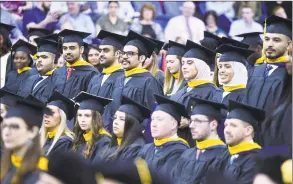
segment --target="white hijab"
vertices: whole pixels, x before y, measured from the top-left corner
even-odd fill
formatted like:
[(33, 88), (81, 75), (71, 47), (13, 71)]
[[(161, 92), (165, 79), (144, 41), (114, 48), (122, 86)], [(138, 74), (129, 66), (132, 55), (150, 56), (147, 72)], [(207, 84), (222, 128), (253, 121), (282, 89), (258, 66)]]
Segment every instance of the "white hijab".
[(246, 86), (248, 78), (248, 74), (247, 69), (242, 63), (238, 62), (237, 62), (232, 61), (228, 63), (231, 64), (232, 68), (232, 69), (234, 73), (232, 80), (227, 84), (220, 83), (220, 81), (219, 80), (220, 85), (227, 86), (231, 86), (244, 85)]
[(207, 80), (212, 81), (211, 71), (210, 67), (206, 64), (207, 63), (201, 60), (197, 59), (196, 59), (194, 63), (195, 63), (195, 66), (198, 72), (195, 78), (195, 80)]

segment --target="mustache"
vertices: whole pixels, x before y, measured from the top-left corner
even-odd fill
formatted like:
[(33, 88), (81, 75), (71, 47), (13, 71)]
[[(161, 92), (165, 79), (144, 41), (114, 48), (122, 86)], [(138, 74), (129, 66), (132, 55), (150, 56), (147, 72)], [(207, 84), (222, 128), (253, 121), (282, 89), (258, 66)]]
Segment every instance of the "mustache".
[(121, 63), (126, 62), (130, 64), (130, 62), (126, 59), (124, 59), (119, 62)]

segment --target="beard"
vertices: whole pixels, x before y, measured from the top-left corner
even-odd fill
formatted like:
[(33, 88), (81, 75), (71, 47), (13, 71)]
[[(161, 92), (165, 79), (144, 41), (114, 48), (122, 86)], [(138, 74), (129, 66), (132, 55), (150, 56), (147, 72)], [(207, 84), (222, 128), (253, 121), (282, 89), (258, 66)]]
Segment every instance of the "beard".
[(102, 64), (100, 64), (104, 67), (102, 68), (107, 68), (111, 66), (111, 64), (112, 66), (115, 61), (115, 59), (111, 60), (113, 61), (109, 60), (106, 62)]
[(276, 59), (282, 56), (284, 56), (287, 50), (286, 49), (283, 51), (276, 51), (275, 49), (276, 55), (267, 55), (266, 53), (266, 57), (269, 59)]

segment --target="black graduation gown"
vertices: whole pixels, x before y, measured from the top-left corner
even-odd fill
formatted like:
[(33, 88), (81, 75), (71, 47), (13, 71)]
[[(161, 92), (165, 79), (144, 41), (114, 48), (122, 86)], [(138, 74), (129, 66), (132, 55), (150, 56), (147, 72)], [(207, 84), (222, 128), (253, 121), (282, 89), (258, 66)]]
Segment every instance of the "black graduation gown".
[(254, 149), (252, 150), (239, 153), (238, 152), (238, 157), (236, 158), (231, 162), (231, 156), (227, 150), (226, 163), (226, 165), (224, 169), (224, 175), (236, 181), (241, 184), (252, 184), (256, 173), (255, 169), (256, 167), (256, 163), (255, 159), (258, 155), (260, 149)]
[(158, 81), (162, 89), (163, 89), (164, 85), (164, 72), (162, 71), (158, 71), (158, 72), (155, 77)]
[(114, 89), (115, 83), (118, 77), (123, 76), (124, 74), (124, 70), (120, 69), (112, 73), (105, 81), (101, 87), (101, 85), (103, 78), (104, 74), (102, 73), (93, 77), (90, 82), (89, 85), (87, 92), (94, 95), (103, 97), (108, 98), (112, 98), (112, 93)]
[(4, 89), (6, 89), (6, 90), (16, 94), (18, 93), (18, 91), (23, 84), (24, 83), (25, 83), (28, 78), (33, 75), (37, 74), (39, 72), (34, 68), (31, 69), (18, 74), (17, 71), (11, 71), (7, 74)]
[(267, 114), (268, 114), (275, 108), (279, 101), (285, 89), (286, 81), (289, 76), (288, 76), (286, 68), (282, 67), (279, 67), (273, 71), (273, 72), (270, 76), (266, 77), (265, 78), (265, 73), (267, 65), (268, 64), (263, 64), (254, 68), (250, 78), (249, 77), (248, 83), (246, 88), (246, 92), (243, 101), (248, 104), (252, 106), (260, 108), (266, 110)]
[[(69, 137), (66, 135), (61, 135), (59, 139), (55, 144), (52, 150), (51, 151), (48, 156), (53, 153), (57, 151), (67, 151), (71, 149), (72, 147), (73, 140)], [(54, 137), (52, 138), (48, 138), (46, 142), (45, 143), (45, 144), (42, 149), (46, 156), (49, 149), (53, 142), (54, 138)]]
[[(145, 144), (145, 140), (142, 138), (138, 138), (131, 144), (123, 149), (120, 153), (115, 159), (116, 160), (125, 160), (132, 159), (136, 158), (139, 153), (141, 149)], [(111, 160), (110, 156), (111, 157), (116, 152), (119, 147), (117, 146), (113, 146), (108, 150), (103, 159), (106, 160)]]
[(196, 160), (197, 152), (197, 148), (192, 148), (185, 151), (184, 151), (180, 157), (177, 162), (176, 167), (174, 167), (172, 174), (172, 178), (174, 179), (174, 183), (179, 184), (196, 184), (200, 183), (203, 178), (205, 177), (208, 172), (216, 172), (221, 171), (221, 170), (223, 166), (223, 162), (225, 161), (224, 156), (228, 148), (224, 145), (217, 145), (219, 146), (214, 146), (207, 148), (204, 152), (200, 154), (198, 160)]
[(53, 74), (50, 81), (50, 90), (52, 91), (56, 90), (61, 93), (65, 96), (72, 99), (73, 98), (77, 96), (81, 91), (87, 91), (89, 83), (93, 76), (97, 75), (98, 74), (98, 70), (92, 66), (78, 66), (74, 67), (73, 66), (74, 70), (68, 80), (66, 80), (67, 74), (67, 68), (68, 67), (64, 66), (63, 67), (56, 69)]
[(35, 89), (34, 88), (38, 81), (40, 76), (39, 74), (31, 76), (30, 76), (18, 91), (17, 95), (24, 97), (28, 96), (30, 94), (37, 98), (38, 99), (43, 102), (46, 102), (52, 93), (52, 92), (49, 87), (49, 84), (51, 76), (49, 76), (45, 79), (41, 81)]
[(152, 75), (151, 73), (147, 72), (145, 73), (135, 74), (131, 76), (131, 77), (128, 82), (124, 85), (124, 82), (126, 78), (123, 76), (117, 78), (112, 96), (113, 101), (106, 107), (104, 112), (103, 115), (104, 126), (108, 128), (113, 125), (112, 124), (112, 118), (115, 113), (118, 109), (120, 105), (121, 96), (124, 95), (140, 104), (145, 106), (150, 109), (152, 109), (155, 102), (155, 99), (154, 94), (157, 94), (162, 95), (163, 93), (159, 83), (158, 82)]
[[(174, 87), (175, 81), (176, 80), (173, 80), (172, 85), (169, 91), (167, 92), (166, 96), (170, 96), (170, 95), (172, 92)], [(187, 85), (187, 84), (186, 80), (183, 80), (180, 86), (180, 88), (179, 86), (177, 93), (179, 91)]]
[(148, 164), (148, 165), (152, 167), (158, 171), (168, 173), (171, 175), (171, 168), (175, 168), (174, 167), (178, 161), (178, 160), (183, 152), (187, 150), (190, 147), (184, 143), (180, 141), (172, 141), (164, 144), (158, 147), (156, 147), (154, 143), (151, 143), (147, 144), (143, 147), (138, 155), (138, 157), (143, 158)]
[[(34, 184), (39, 178), (40, 171), (39, 170), (35, 170), (37, 171), (30, 172), (25, 175), (23, 179), (23, 184)], [(12, 180), (13, 177), (16, 172), (16, 168), (17, 169), (12, 163), (11, 166), (9, 169), (7, 174), (1, 182), (1, 184), (11, 184)]]
[[(102, 157), (110, 142), (111, 142), (111, 138), (107, 135), (100, 135), (100, 137), (95, 143), (92, 149), (94, 149), (93, 150), (92, 154), (87, 158), (92, 161), (94, 159), (98, 159)], [(84, 151), (87, 143), (85, 141), (85, 143), (79, 146), (77, 150), (77, 154), (78, 153), (83, 156)]]

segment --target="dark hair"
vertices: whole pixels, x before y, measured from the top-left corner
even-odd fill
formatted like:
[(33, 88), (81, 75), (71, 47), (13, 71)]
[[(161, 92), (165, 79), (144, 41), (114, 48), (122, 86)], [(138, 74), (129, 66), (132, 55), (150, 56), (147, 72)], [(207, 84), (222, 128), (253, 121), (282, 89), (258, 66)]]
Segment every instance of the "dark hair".
[(210, 17), (210, 15), (214, 17), (216, 24), (218, 20), (218, 16), (216, 12), (212, 10), (207, 12), (206, 13), (204, 17), (204, 21), (206, 25), (207, 23), (207, 19), (209, 15)]
[[(31, 67), (33, 66), (34, 62), (31, 56), (29, 55), (31, 54), (26, 53), (26, 54), (28, 58), (29, 62), (28, 66)], [(14, 59), (15, 55), (16, 52), (13, 52), (11, 59), (12, 63), (14, 63)]]
[(153, 14), (152, 19), (153, 21), (154, 17), (155, 19), (156, 13), (154, 6), (150, 3), (147, 3), (143, 5), (140, 11), (140, 19), (141, 21), (144, 17), (143, 16), (143, 12), (146, 10), (151, 10)]
[(111, 3), (116, 3), (119, 7), (119, 2), (117, 1), (109, 1), (108, 3), (108, 7), (109, 7)]
[(1, 34), (3, 38), (3, 42), (2, 55), (3, 55), (9, 52), (10, 47), (11, 49), (12, 44), (10, 39), (9, 36), (5, 36), (5, 35), (1, 30), (0, 28), (0, 36)]
[[(123, 150), (128, 146), (132, 144), (133, 142), (139, 138), (143, 138), (142, 128), (140, 123), (137, 119), (130, 115), (126, 113), (125, 114), (125, 121), (123, 138), (121, 144), (114, 155), (111, 155), (110, 159), (114, 159), (118, 157)], [(112, 136), (112, 140), (109, 147), (110, 148), (114, 146), (117, 146), (117, 137), (114, 133)]]

